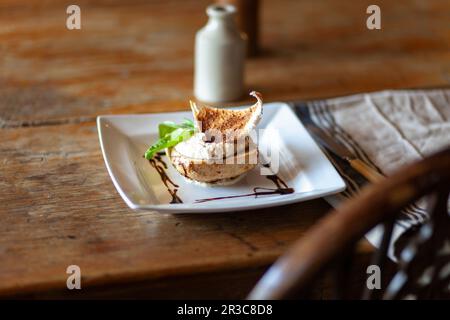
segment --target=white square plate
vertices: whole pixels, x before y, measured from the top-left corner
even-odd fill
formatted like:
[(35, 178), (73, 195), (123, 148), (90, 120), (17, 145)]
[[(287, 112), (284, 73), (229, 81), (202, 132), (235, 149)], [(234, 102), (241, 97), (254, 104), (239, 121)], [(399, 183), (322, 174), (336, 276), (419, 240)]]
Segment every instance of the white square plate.
[(192, 119), (192, 112), (184, 112), (130, 115), (116, 115), (98, 116), (97, 121), (100, 143), (107, 169), (118, 192), (130, 208), (135, 209), (154, 210), (171, 213), (189, 213), (235, 211), (282, 205), (322, 197), (343, 191), (345, 187), (345, 183), (311, 137), (289, 106), (284, 103), (266, 103), (264, 107), (263, 117), (258, 128), (274, 129), (269, 133), (258, 136), (259, 146), (270, 143), (277, 143), (281, 151), (278, 176), (290, 187), (295, 189), (295, 193), (231, 198), (204, 202), (196, 202), (201, 199), (242, 195), (252, 193), (255, 187), (274, 188), (274, 183), (261, 174), (259, 165), (251, 171), (241, 180), (235, 184), (228, 186), (205, 187), (187, 182), (170, 164), (164, 155), (163, 160), (168, 164), (167, 173), (171, 180), (179, 186), (177, 194), (184, 202), (171, 204), (172, 197), (162, 182), (158, 173), (143, 156), (148, 146), (158, 139), (158, 123), (165, 121), (181, 122), (186, 118)]

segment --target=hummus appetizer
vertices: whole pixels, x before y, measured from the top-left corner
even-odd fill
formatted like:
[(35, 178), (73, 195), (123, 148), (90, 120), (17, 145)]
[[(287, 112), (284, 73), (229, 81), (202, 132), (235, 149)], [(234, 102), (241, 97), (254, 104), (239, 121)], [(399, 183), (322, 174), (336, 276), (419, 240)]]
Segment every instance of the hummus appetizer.
[(249, 94), (253, 96), (258, 100), (253, 106), (245, 109), (233, 110), (204, 106), (200, 107), (191, 101), (191, 108), (193, 113), (194, 121), (186, 120), (181, 124), (177, 125), (172, 122), (164, 122), (159, 125), (159, 140), (146, 151), (145, 158), (150, 159), (159, 151), (164, 150), (174, 168), (189, 181), (198, 183), (205, 186), (216, 185), (228, 185), (236, 182), (257, 165), (258, 159), (258, 148), (252, 138), (252, 133), (262, 116), (262, 99), (260, 94), (254, 91)]

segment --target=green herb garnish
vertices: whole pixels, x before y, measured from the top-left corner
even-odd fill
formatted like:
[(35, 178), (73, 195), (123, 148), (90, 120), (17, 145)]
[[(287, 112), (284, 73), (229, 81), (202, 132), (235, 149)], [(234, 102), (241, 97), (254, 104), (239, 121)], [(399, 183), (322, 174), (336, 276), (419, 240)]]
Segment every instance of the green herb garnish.
[(166, 148), (172, 147), (183, 141), (188, 139), (195, 133), (195, 129), (193, 121), (186, 119), (180, 124), (175, 124), (174, 122), (166, 121), (158, 125), (159, 138), (145, 153), (145, 158), (149, 160), (158, 152)]

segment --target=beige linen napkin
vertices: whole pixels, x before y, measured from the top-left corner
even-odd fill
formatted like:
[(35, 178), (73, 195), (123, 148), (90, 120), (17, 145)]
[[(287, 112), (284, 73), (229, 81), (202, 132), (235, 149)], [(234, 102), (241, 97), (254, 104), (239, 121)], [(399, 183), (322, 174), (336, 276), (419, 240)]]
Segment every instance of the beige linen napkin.
[[(358, 157), (374, 168), (387, 175), (408, 163), (420, 159), (429, 154), (444, 148), (450, 145), (450, 90), (390, 90), (380, 92), (361, 94), (324, 100), (294, 103), (294, 109), (303, 122), (310, 122), (326, 131), (340, 143), (344, 144)], [(407, 230), (423, 223), (427, 219), (426, 204), (422, 201), (404, 211), (399, 218), (394, 229), (392, 244)], [(359, 174), (354, 172), (346, 163), (328, 153), (333, 162), (347, 183), (347, 189), (343, 194), (348, 197), (354, 196), (366, 182)], [(368, 234), (368, 239), (376, 245), (381, 233), (379, 227), (372, 232)], [(329, 198), (331, 204), (336, 205), (336, 198)], [(393, 244), (389, 252), (393, 257)]]

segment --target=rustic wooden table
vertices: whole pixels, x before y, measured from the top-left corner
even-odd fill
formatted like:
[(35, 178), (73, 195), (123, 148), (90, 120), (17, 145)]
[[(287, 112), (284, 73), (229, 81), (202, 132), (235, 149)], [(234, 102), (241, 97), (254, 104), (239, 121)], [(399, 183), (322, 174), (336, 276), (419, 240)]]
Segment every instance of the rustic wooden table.
[[(67, 1), (31, 1), (1, 0), (0, 5), (0, 161), (0, 295), (23, 295), (34, 297), (76, 296), (111, 297), (133, 296), (166, 298), (199, 297), (239, 298), (244, 296), (266, 268), (330, 208), (324, 200), (317, 200), (276, 208), (246, 212), (194, 215), (172, 215), (153, 212), (134, 212), (127, 208), (114, 188), (105, 168), (99, 147), (95, 119), (97, 114), (155, 112), (185, 110), (192, 91), (194, 34), (205, 22), (206, 1), (76, 1), (82, 12), (82, 30), (68, 31), (65, 26)], [(247, 87), (262, 92), (266, 101), (318, 98), (391, 88), (447, 86), (450, 80), (449, 7), (444, 1), (378, 1), (382, 9), (382, 31), (368, 31), (365, 26), (366, 10), (371, 1), (283, 1), (263, 1), (261, 36), (263, 50), (261, 56), (247, 61)], [(75, 292), (66, 289), (66, 267), (72, 264), (80, 265), (82, 273), (82, 290)], [(369, 252), (372, 248), (364, 242), (359, 252)]]

